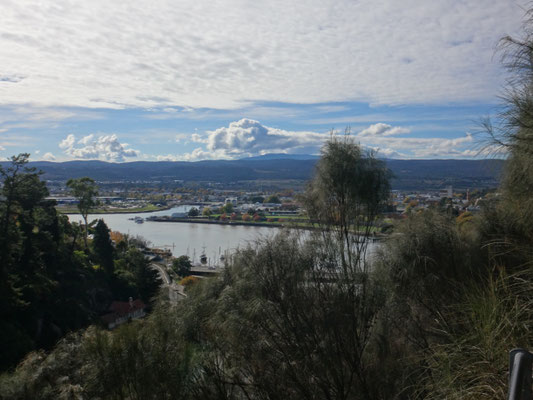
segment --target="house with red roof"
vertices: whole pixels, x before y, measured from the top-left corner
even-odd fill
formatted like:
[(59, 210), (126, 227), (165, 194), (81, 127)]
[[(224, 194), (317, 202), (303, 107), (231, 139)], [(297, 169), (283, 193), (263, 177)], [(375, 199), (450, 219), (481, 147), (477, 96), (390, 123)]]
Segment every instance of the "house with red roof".
[(112, 329), (126, 322), (146, 316), (145, 310), (146, 306), (140, 299), (134, 300), (131, 296), (128, 302), (113, 301), (108, 310), (110, 312), (102, 316), (101, 319), (108, 329)]

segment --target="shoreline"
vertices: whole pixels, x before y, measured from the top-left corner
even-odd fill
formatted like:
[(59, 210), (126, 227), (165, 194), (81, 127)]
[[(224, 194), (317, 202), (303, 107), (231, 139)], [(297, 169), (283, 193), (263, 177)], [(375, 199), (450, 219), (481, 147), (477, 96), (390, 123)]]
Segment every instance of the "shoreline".
[[(290, 223), (284, 224), (277, 222), (253, 222), (231, 221), (222, 221), (199, 219), (198, 220), (186, 218), (172, 218), (172, 219), (161, 217), (149, 217), (149, 219), (145, 219), (145, 222), (161, 222), (184, 223), (210, 224), (217, 225), (243, 226), (258, 227), (282, 228), (299, 229), (313, 231), (317, 231), (321, 229), (320, 227), (290, 225)], [(382, 233), (378, 233), (370, 236), (375, 241), (381, 240), (387, 236)]]
[(165, 222), (188, 223), (210, 224), (221, 225), (246, 226), (272, 227), (279, 228), (287, 226), (277, 222), (267, 223), (269, 222), (253, 222), (231, 221), (221, 221), (201, 219), (195, 220), (196, 219), (180, 218), (172, 218), (172, 219), (160, 217), (153, 217), (144, 220), (147, 222)]
[[(108, 211), (94, 212), (90, 212), (89, 215), (101, 215), (124, 214), (130, 214), (147, 213), (151, 213), (168, 210), (172, 208), (174, 208), (170, 206), (162, 208), (159, 208), (155, 210), (140, 210), (132, 211), (124, 209), (120, 211)], [(76, 215), (81, 213), (78, 211), (72, 211), (64, 212), (57, 208), (55, 209), (60, 213), (64, 215)]]

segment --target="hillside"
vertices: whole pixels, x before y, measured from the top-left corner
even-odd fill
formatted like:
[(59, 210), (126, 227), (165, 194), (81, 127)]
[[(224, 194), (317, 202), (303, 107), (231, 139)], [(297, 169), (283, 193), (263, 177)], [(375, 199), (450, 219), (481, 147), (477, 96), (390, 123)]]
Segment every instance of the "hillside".
[[(158, 181), (167, 182), (175, 180), (192, 181), (206, 181), (226, 183), (239, 181), (268, 180), (309, 180), (317, 159), (265, 158), (258, 157), (253, 159), (188, 162), (147, 162), (111, 163), (100, 161), (34, 162), (29, 165), (45, 172), (43, 178), (47, 180), (62, 181), (72, 178), (88, 176), (98, 181)], [(392, 182), (393, 189), (412, 190), (434, 188), (440, 188), (447, 185), (452, 185), (457, 188), (488, 187), (497, 187), (504, 160), (396, 160), (390, 159), (385, 161), (395, 177)], [(0, 165), (7, 165), (5, 161)]]

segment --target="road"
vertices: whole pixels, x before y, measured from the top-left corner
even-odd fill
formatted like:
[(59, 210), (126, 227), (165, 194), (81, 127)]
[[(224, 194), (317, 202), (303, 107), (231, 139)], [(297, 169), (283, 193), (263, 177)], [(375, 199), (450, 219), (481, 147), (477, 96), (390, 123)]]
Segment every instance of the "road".
[(155, 263), (151, 263), (150, 265), (153, 269), (157, 270), (163, 282), (163, 286), (165, 286), (168, 288), (169, 300), (175, 304), (180, 298), (186, 297), (186, 295), (183, 291), (183, 286), (179, 285), (172, 281), (167, 271), (165, 266)]

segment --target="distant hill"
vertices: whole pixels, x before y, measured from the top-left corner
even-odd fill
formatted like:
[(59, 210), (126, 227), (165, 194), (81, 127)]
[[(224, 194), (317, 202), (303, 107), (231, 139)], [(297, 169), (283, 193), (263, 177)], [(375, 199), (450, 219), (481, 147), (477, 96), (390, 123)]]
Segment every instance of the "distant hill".
[(271, 153), (263, 155), (243, 158), (239, 160), (274, 160), (287, 159), (296, 160), (316, 160), (321, 157), (317, 155), (301, 154), (296, 154), (274, 153)]
[[(311, 178), (317, 160), (316, 156), (306, 156), (302, 159), (285, 158), (280, 154), (230, 161), (223, 160), (190, 162), (146, 162), (110, 163), (101, 161), (31, 162), (30, 165), (44, 171), (44, 179), (62, 181), (72, 178), (88, 176), (98, 181), (171, 181), (175, 180), (192, 181), (208, 181), (225, 183), (239, 181), (268, 180), (307, 180)], [(413, 190), (436, 188), (452, 185), (456, 188), (497, 187), (504, 160), (397, 160), (389, 159), (385, 161), (394, 175), (392, 183), (394, 189)], [(8, 162), (0, 162), (5, 166)]]

